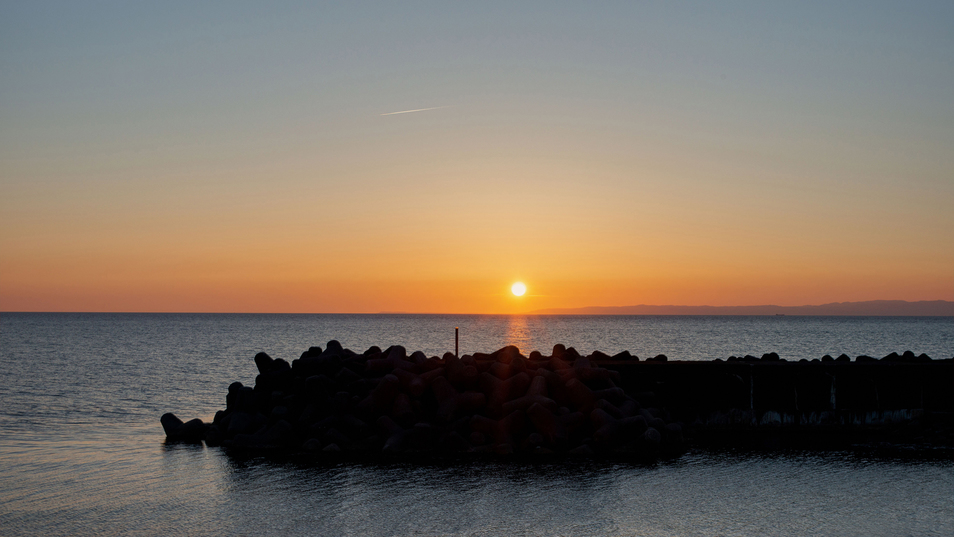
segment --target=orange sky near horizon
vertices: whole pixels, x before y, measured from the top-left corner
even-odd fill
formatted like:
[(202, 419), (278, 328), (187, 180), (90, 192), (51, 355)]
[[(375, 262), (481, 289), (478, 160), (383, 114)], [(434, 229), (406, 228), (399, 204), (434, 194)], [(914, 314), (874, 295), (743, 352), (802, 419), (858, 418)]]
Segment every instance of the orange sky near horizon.
[[(800, 305), (869, 300), (954, 300), (954, 98), (954, 47), (940, 7), (764, 7), (731, 14), (716, 6), (621, 6), (582, 13), (561, 5), (543, 13), (524, 7), (498, 6), (482, 11), (394, 9), (382, 3), (380, 22), (370, 21), (354, 7), (277, 9), (271, 13), (197, 6), (186, 18), (154, 6), (120, 7), (104, 22), (95, 9), (76, 6), (54, 13), (27, 6), (6, 6), (0, 14), (0, 67), (5, 73), (0, 96), (0, 311), (326, 312), (515, 313), (550, 308), (640, 305)], [(517, 280), (527, 283), (527, 296), (514, 297), (509, 288)]]

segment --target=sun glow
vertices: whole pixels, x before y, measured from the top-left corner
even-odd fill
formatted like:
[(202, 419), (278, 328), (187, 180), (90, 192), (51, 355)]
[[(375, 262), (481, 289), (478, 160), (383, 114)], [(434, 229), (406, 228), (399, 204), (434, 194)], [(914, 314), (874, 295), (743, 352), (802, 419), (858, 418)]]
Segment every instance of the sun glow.
[(526, 292), (527, 288), (526, 285), (521, 282), (517, 282), (512, 285), (511, 289), (512, 293), (516, 296), (523, 296)]

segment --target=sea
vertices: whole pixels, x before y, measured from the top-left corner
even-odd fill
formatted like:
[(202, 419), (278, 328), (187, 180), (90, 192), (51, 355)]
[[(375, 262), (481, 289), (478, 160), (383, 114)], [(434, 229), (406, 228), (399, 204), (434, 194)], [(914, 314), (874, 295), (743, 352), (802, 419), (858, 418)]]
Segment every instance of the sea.
[(703, 360), (776, 352), (787, 361), (843, 354), (878, 356), (909, 350), (938, 359), (954, 357), (954, 317), (866, 317), (359, 315), (48, 313), (0, 313), (0, 535), (208, 535), (451, 536), (490, 535), (711, 536), (836, 535), (893, 536), (954, 535), (954, 461), (934, 457), (867, 455), (857, 452), (692, 450), (679, 457), (650, 464), (621, 461), (497, 461), (365, 462), (280, 460), (232, 455), (220, 448), (166, 443), (158, 418), (165, 412), (208, 420), (223, 407), (230, 382), (255, 383), (254, 354), (261, 351), (290, 362), (307, 349), (335, 339), (354, 351), (396, 345), (438, 356), (455, 348), (455, 328), (459, 329), (460, 353), (490, 352), (506, 345), (548, 353), (558, 342), (586, 354), (597, 349), (610, 355), (625, 350), (644, 359), (664, 353), (671, 360)]

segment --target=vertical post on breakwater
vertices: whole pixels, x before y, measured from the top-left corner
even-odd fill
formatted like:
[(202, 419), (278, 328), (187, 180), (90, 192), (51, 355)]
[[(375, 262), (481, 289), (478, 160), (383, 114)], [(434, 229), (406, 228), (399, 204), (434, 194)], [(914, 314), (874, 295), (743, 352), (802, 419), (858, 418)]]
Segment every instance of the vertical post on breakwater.
[(455, 357), (459, 358), (459, 327), (455, 327)]

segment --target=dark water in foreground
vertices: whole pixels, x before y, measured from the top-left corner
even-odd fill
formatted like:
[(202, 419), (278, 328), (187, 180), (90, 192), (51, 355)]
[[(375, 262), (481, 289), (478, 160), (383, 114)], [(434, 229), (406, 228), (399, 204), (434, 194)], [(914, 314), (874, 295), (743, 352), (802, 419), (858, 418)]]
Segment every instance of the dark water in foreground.
[(790, 453), (776, 454), (695, 452), (650, 466), (603, 462), (556, 464), (465, 462), (437, 465), (306, 464), (229, 458), (222, 450), (180, 445), (165, 446), (158, 418), (164, 411), (206, 419), (224, 406), (227, 385), (235, 379), (250, 384), (256, 375), (252, 355), (261, 350), (290, 361), (308, 347), (335, 338), (352, 349), (399, 344), (435, 355), (453, 349), (453, 326), (461, 326), (461, 352), (490, 351), (512, 342), (527, 352), (565, 342), (584, 352), (628, 350), (643, 357), (663, 352), (674, 359), (701, 359), (775, 351), (787, 359), (846, 353), (878, 356), (908, 349), (937, 358), (954, 355), (954, 321), (950, 318), (527, 317), (475, 316), (0, 314), (0, 534), (410, 535), (954, 535), (954, 461), (875, 459), (844, 453)]

